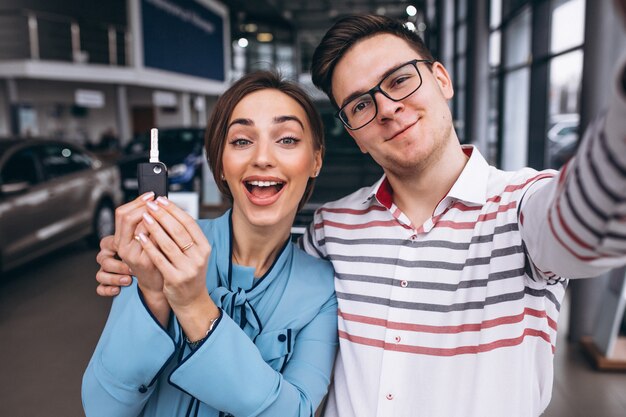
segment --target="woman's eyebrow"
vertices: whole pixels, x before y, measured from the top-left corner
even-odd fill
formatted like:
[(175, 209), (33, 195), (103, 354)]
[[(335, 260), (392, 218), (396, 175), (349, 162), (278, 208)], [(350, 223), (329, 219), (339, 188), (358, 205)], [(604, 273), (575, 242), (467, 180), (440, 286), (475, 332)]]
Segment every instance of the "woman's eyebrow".
[(239, 118), (234, 120), (229, 124), (228, 129), (230, 129), (233, 125), (237, 124), (240, 124), (246, 126), (252, 126), (255, 124), (254, 123), (251, 119)]
[(304, 126), (303, 122), (297, 117), (293, 115), (284, 115), (282, 116), (278, 116), (273, 119), (274, 123), (278, 124), (279, 123), (284, 123), (289, 121), (293, 121), (297, 122), (301, 126), (304, 131)]

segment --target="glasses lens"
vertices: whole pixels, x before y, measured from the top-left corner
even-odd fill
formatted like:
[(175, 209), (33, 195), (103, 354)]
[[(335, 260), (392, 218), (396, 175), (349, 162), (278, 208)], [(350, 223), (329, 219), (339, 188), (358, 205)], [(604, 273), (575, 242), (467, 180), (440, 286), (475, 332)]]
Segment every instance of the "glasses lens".
[(406, 64), (387, 76), (381, 83), (381, 90), (389, 97), (394, 100), (400, 100), (406, 98), (420, 87), (421, 83), (421, 77), (416, 67), (412, 64)]
[(348, 102), (341, 110), (339, 114), (342, 121), (351, 129), (357, 129), (370, 122), (376, 116), (376, 107), (372, 97), (370, 94), (365, 94)]

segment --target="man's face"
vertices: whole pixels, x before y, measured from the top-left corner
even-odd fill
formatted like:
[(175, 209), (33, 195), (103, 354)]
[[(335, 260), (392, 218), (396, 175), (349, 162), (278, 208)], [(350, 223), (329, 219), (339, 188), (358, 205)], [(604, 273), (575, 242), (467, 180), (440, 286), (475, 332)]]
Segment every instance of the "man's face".
[[(456, 139), (452, 126), (452, 120), (447, 101), (453, 97), (453, 88), (447, 72), (440, 63), (435, 63), (431, 71), (425, 63), (416, 64), (422, 77), (422, 85), (416, 92), (401, 101), (395, 102), (380, 93), (375, 94), (378, 112), (374, 120), (359, 130), (348, 130), (362, 152), (370, 154), (373, 158), (387, 173), (406, 174), (421, 170), (441, 157), (448, 142)], [(380, 82), (389, 71), (409, 61), (422, 58), (406, 41), (394, 35), (388, 34), (380, 34), (360, 41), (351, 47), (337, 64), (332, 76), (332, 93), (337, 104), (341, 107), (349, 96), (366, 92)]]

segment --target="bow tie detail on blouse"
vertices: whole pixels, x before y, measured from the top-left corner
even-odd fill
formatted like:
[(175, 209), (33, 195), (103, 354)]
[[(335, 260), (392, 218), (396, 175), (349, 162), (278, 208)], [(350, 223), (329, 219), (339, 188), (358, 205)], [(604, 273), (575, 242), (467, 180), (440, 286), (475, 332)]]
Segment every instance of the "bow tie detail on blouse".
[(214, 289), (211, 296), (218, 308), (222, 308), (244, 331), (252, 340), (261, 332), (262, 327), (257, 314), (247, 298), (247, 294), (245, 290), (239, 288), (234, 292), (223, 286)]

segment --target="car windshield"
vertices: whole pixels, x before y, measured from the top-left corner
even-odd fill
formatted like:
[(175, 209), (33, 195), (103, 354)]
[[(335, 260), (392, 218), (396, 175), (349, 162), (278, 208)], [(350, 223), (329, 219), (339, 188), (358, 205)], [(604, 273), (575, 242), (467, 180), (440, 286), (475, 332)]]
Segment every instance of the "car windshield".
[[(204, 137), (204, 131), (201, 129), (179, 129), (175, 130), (159, 130), (159, 152), (163, 154), (188, 154), (192, 152), (197, 145), (202, 145)], [(127, 146), (128, 153), (143, 153), (148, 151), (150, 146), (150, 138), (149, 134), (142, 134)]]
[(6, 140), (4, 141), (0, 141), (0, 156), (1, 156), (10, 148), (16, 144), (16, 142), (14, 141), (10, 141)]

